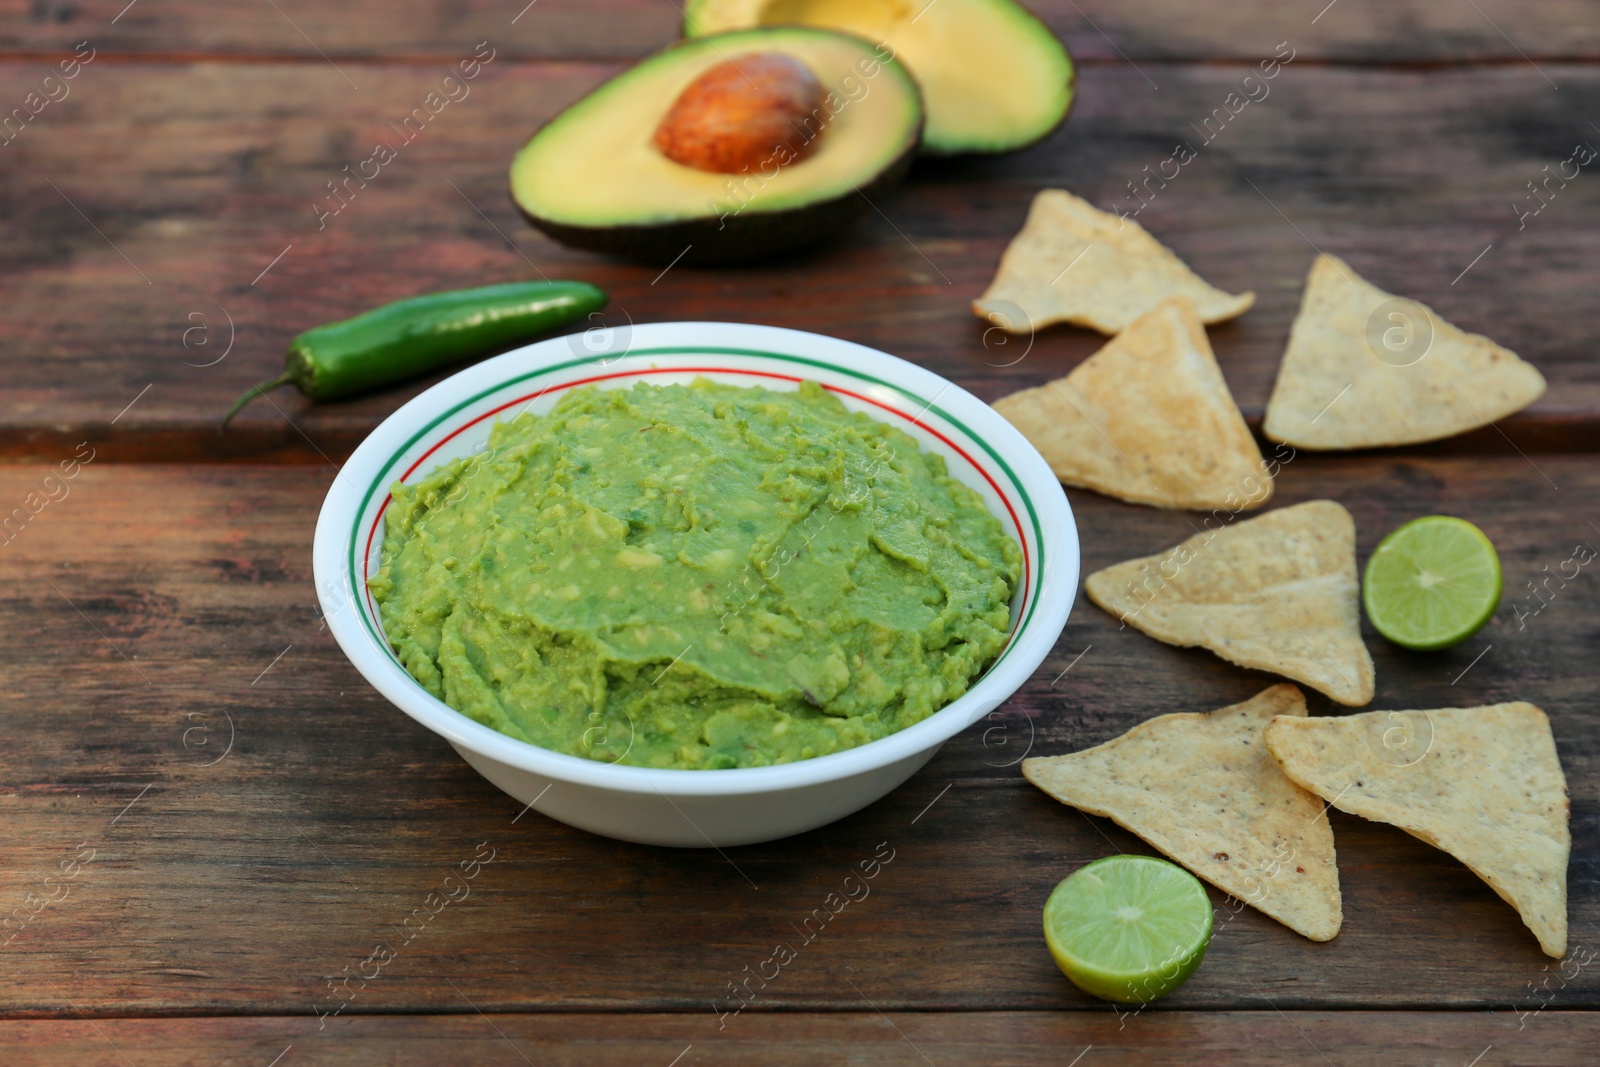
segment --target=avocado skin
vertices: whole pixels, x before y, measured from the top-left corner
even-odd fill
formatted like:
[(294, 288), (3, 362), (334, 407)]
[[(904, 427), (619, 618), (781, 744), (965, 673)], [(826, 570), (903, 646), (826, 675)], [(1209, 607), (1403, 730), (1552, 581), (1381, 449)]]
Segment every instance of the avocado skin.
[(747, 262), (783, 255), (834, 236), (872, 207), (872, 202), (897, 186), (911, 167), (921, 140), (921, 124), (898, 158), (858, 191), (799, 207), (773, 212), (742, 212), (722, 220), (712, 217), (653, 224), (620, 224), (612, 226), (578, 226), (542, 218), (526, 210), (512, 193), (512, 202), (529, 223), (553, 239), (568, 246), (655, 264), (710, 266)]

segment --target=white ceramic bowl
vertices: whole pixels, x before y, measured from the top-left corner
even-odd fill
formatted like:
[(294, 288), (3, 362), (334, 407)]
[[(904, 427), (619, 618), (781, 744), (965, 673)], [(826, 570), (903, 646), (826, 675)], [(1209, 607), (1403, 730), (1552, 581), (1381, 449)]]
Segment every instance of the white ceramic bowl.
[[(467, 368), (418, 396), (381, 424), (356, 450), (328, 493), (314, 536), (314, 572), (323, 609), (334, 636), (361, 674), (401, 710), (445, 739), (490, 782), (549, 817), (595, 833), (630, 841), (673, 846), (728, 846), (781, 838), (832, 822), (884, 796), (927, 762), (945, 741), (982, 718), (1023, 684), (1052, 648), (1062, 630), (1078, 586), (1079, 546), (1071, 509), (1047, 464), (1022, 436), (983, 402), (933, 373), (885, 353), (830, 337), (764, 326), (690, 322), (598, 329), (525, 347)], [(854, 749), (779, 766), (724, 770), (661, 770), (598, 762), (542, 749), (480, 725), (428, 694), (399, 664), (388, 648), (365, 580), (377, 567), (388, 488), (396, 481), (415, 482), (436, 465), (482, 448), (495, 417), (548, 410), (565, 390), (581, 384), (623, 388), (638, 381), (685, 382), (699, 376), (733, 384), (792, 390), (802, 378), (816, 380), (853, 408), (896, 426), (946, 458), (950, 475), (973, 487), (1025, 550), (1024, 579), (1012, 604), (1013, 636), (1001, 655), (964, 695), (918, 724)]]

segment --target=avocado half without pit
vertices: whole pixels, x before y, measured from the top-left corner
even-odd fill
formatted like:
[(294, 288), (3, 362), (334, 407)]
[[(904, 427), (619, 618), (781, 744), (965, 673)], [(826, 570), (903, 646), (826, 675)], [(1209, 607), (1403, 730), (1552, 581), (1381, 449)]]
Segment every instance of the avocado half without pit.
[(832, 234), (857, 217), (905, 174), (918, 146), (924, 121), (920, 91), (903, 66), (864, 39), (813, 27), (782, 27), (728, 33), (681, 42), (619, 74), (549, 122), (520, 150), (511, 167), (512, 199), (533, 225), (564, 244), (661, 263), (708, 264), (749, 260), (789, 251)]
[(683, 33), (690, 38), (744, 28), (784, 24), (824, 26), (856, 34), (897, 57), (920, 83), (927, 113), (922, 149), (927, 154), (998, 153), (1025, 147), (1051, 133), (1065, 118), (1074, 98), (1075, 72), (1066, 48), (1045, 24), (1013, 0), (685, 0)]

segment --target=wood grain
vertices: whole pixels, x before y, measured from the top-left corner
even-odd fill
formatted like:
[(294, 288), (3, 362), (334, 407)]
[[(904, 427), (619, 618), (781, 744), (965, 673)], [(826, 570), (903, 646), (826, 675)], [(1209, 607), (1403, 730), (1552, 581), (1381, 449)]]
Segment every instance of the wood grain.
[[(66, 493), (0, 537), (0, 584), (9, 621), (0, 754), (0, 1062), (21, 1063), (1572, 1063), (1588, 1061), (1600, 1030), (1600, 635), (1597, 577), (1551, 578), (1580, 542), (1600, 547), (1600, 367), (1594, 360), (1596, 179), (1585, 171), (1519, 226), (1538, 182), (1582, 141), (1600, 144), (1600, 25), (1573, 0), (1211, 5), (1178, 0), (1041, 0), (1034, 6), (1080, 61), (1080, 97), (1069, 124), (1018, 156), (921, 165), (855, 232), (818, 253), (750, 269), (659, 272), (551, 245), (521, 223), (504, 193), (511, 152), (559, 109), (678, 29), (674, 0), (0, 0), (0, 112), (16, 107), (83, 40), (97, 51), (70, 88), (0, 149), (0, 456), (45, 462), (93, 455)], [(1368, 633), (1378, 663), (1378, 709), (1530, 699), (1549, 711), (1572, 794), (1571, 957), (1556, 966), (1488, 887), (1448, 857), (1389, 827), (1334, 813), (1347, 923), (1334, 942), (1317, 946), (1213, 893), (1219, 931), (1195, 980), (1135, 1016), (1082, 995), (1044, 951), (1037, 920), (1059, 877), (1111, 850), (1148, 851), (1137, 838), (1053, 802), (1019, 777), (1022, 755), (1071, 751), (1167, 711), (1209, 709), (1250, 695), (1274, 680), (1195, 650), (1167, 648), (1080, 601), (1053, 653), (1025, 687), (904, 786), (859, 815), (799, 838), (729, 852), (656, 850), (599, 839), (521, 810), (364, 684), (319, 622), (308, 545), (336, 461), (425, 381), (345, 404), (312, 408), (291, 391), (259, 404), (220, 436), (214, 417), (248, 384), (276, 373), (288, 338), (311, 325), (418, 292), (546, 274), (606, 287), (611, 324), (688, 318), (747, 320), (828, 332), (920, 361), (987, 399), (1064, 374), (1102, 341), (1067, 327), (1003, 343), (967, 312), (1038, 187), (1063, 185), (1110, 209), (1183, 141), (1199, 150), (1137, 217), (1213, 282), (1256, 290), (1258, 306), (1211, 332), (1231, 388), (1254, 425), (1266, 400), (1307, 267), (1316, 248), (1518, 351), (1550, 379), (1550, 393), (1502, 425), (1434, 446), (1366, 456), (1295, 456), (1274, 504), (1341, 499), (1356, 516), (1362, 558), (1399, 522), (1427, 512), (1478, 522), (1501, 549), (1506, 599), (1489, 627), (1466, 645), (1440, 654), (1403, 653)], [(490, 41), (496, 59), (424, 132), (320, 230), (313, 205), (440, 83), (448, 66)], [(1171, 545), (1196, 518), (1072, 492), (1087, 571)], [(758, 968), (862, 858), (894, 849), (870, 893), (832, 921), (743, 1011), (728, 985)], [(1202, 129), (1245, 74), (1286, 41), (1295, 61), (1211, 140)], [(0, 465), (0, 514), (61, 492), (40, 462)], [(433, 915), (428, 896), (476, 856), (469, 895)], [(362, 982), (379, 944), (396, 952)]]
[[(436, 69), (363, 69), (357, 93), (326, 67), (271, 65), (92, 65), (1, 154), (0, 273), (12, 314), (0, 330), (0, 452), (48, 456), (90, 435), (122, 459), (337, 458), (426, 381), (350, 402), (313, 409), (292, 390), (258, 403), (222, 436), (214, 420), (248, 385), (278, 372), (287, 340), (302, 329), (404, 295), (542, 274), (590, 279), (613, 294), (608, 322), (722, 318), (820, 330), (908, 356), (988, 399), (1066, 372), (1104, 339), (1066, 326), (1008, 342), (969, 313), (1039, 187), (1065, 185), (1105, 207), (1136, 207), (1127, 184), (1188, 140), (1200, 153), (1137, 217), (1216, 285), (1259, 293), (1257, 308), (1211, 335), (1234, 394), (1249, 418), (1259, 421), (1314, 250), (1338, 253), (1377, 284), (1424, 300), (1457, 325), (1489, 334), (1541, 367), (1553, 386), (1542, 400), (1501, 427), (1523, 450), (1593, 448), (1600, 440), (1600, 365), (1592, 357), (1591, 323), (1600, 310), (1594, 271), (1600, 232), (1579, 223), (1600, 207), (1600, 183), (1581, 173), (1520, 230), (1513, 204), (1527, 183), (1593, 133), (1582, 116), (1600, 111), (1600, 71), (1552, 65), (1560, 93), (1525, 66), (1428, 73), (1355, 71), (1290, 65), (1208, 145), (1198, 124), (1240, 84), (1235, 68), (1164, 67), (1157, 93), (1132, 69), (1107, 67), (1088, 76), (1069, 126), (1034, 150), (998, 160), (928, 164), (840, 243), (805, 257), (740, 270), (668, 270), (607, 260), (555, 246), (520, 223), (505, 193), (506, 162), (531, 129), (615, 68), (585, 65), (496, 62), (319, 231), (315, 207), (337, 179), (440, 81)], [(29, 66), (0, 64), (0, 98), (22, 97), (36, 76)], [(1499, 430), (1486, 430), (1444, 448), (1511, 455)]]
[[(318, 5), (304, 0), (277, 0), (276, 7), (242, 0), (135, 0), (7, 0), (0, 8), (0, 52), (62, 52), (88, 37), (110, 53), (137, 55), (297, 56), (311, 62), (452, 56), (482, 40), (491, 40), (509, 54), (529, 58), (629, 58), (671, 42), (678, 34), (682, 0), (405, 0)], [(1474, 4), (1443, 4), (1420, 0), (1350, 0), (1211, 5), (1201, 14), (1183, 0), (1034, 0), (1028, 6), (1067, 41), (1080, 64), (1232, 59), (1252, 62), (1282, 39), (1293, 41), (1314, 59), (1372, 63), (1495, 61), (1519, 63), (1600, 56), (1600, 28), (1576, 0), (1479, 0)]]
[(1140, 1065), (1159, 1062), (1250, 1067), (1296, 1062), (1428, 1064), (1506, 1063), (1563, 1066), (1587, 1061), (1600, 1034), (1600, 1020), (1591, 1014), (1553, 1011), (1532, 1019), (1520, 1031), (1509, 1013), (1296, 1012), (1292, 1016), (1267, 1010), (1203, 1013), (1154, 1010), (1123, 1020), (1112, 1013), (994, 1012), (949, 1014), (795, 1013), (751, 1015), (722, 1030), (690, 1014), (530, 1014), (346, 1017), (317, 1032), (313, 1023), (291, 1018), (156, 1019), (9, 1023), (0, 1026), (0, 1054), (18, 1067), (70, 1064), (76, 1067), (125, 1067), (128, 1062), (184, 1067), (269, 1064), (278, 1055), (283, 1066), (322, 1064), (358, 1067), (407, 1067), (448, 1063), (469, 1067), (530, 1062), (552, 1067), (768, 1065), (802, 1067), (825, 1063), (1064, 1065), (1081, 1055), (1085, 1064)]
[[(1149, 851), (1128, 833), (1059, 805), (1023, 781), (1017, 761), (1100, 743), (1155, 713), (1211, 708), (1246, 697), (1274, 681), (1199, 651), (1162, 646), (1080, 601), (1056, 649), (1017, 697), (953, 741), (909, 783), (855, 817), (791, 840), (727, 851), (654, 849), (601, 839), (528, 814), (364, 684), (317, 621), (307, 548), (331, 468), (109, 465), (95, 459), (0, 552), (0, 570), (13, 637), (3, 654), (8, 744), (0, 754), (0, 902), (12, 916), (0, 1013), (56, 1016), (245, 1013), (397, 1012), (495, 1011), (683, 1011), (714, 1025), (730, 984), (756, 969), (859, 862), (885, 846), (894, 852), (864, 900), (850, 906), (756, 997), (742, 1019), (761, 1009), (860, 1012), (862, 993), (883, 1011), (1037, 1009), (1106, 1012), (1060, 977), (1038, 934), (1039, 910), (1052, 885), (1082, 863), (1114, 851)], [(1591, 526), (1600, 473), (1586, 457), (1424, 459), (1298, 457), (1283, 470), (1278, 503), (1331, 495), (1355, 513), (1363, 559), (1384, 532), (1412, 516), (1443, 510), (1477, 521), (1501, 549), (1507, 602), (1480, 637), (1444, 654), (1401, 653), (1370, 634), (1381, 708), (1421, 708), (1527, 698), (1548, 710), (1572, 792), (1571, 948), (1565, 974), (1543, 955), (1512, 910), (1454, 860), (1393, 828), (1334, 814), (1347, 921), (1335, 942), (1314, 945), (1246, 907), (1235, 915), (1218, 895), (1218, 931), (1200, 975), (1163, 1003), (1172, 1009), (1392, 1009), (1561, 1010), (1600, 1005), (1600, 973), (1577, 954), (1600, 950), (1599, 678), (1586, 666), (1600, 632), (1600, 587), (1590, 571), (1550, 591), (1536, 616), (1523, 584), (1600, 538)], [(1179, 541), (1195, 516), (1137, 508), (1074, 491), (1087, 571)], [(496, 850), (463, 898), (416, 931), (402, 924), (479, 848)], [(376, 978), (336, 1000), (327, 983), (360, 971), (380, 943), (398, 952)], [(0, 502), (22, 500), (40, 481), (38, 466), (0, 467)], [(94, 850), (65, 880), (62, 861)], [(1314, 713), (1335, 711), (1313, 694)]]

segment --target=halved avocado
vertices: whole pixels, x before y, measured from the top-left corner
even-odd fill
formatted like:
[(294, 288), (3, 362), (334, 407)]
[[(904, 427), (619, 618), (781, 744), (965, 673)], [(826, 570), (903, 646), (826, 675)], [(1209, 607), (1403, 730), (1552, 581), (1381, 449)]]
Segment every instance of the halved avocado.
[(1045, 24), (1013, 0), (686, 0), (684, 34), (690, 38), (748, 27), (793, 24), (833, 27), (885, 44), (910, 69), (922, 88), (927, 114), (922, 149), (929, 154), (996, 153), (1017, 150), (1045, 137), (1064, 120), (1074, 98), (1075, 70), (1064, 45)]
[[(904, 175), (919, 143), (924, 118), (919, 88), (901, 64), (860, 37), (806, 26), (742, 31), (682, 41), (622, 72), (551, 120), (518, 153), (511, 166), (511, 192), (515, 203), (532, 224), (564, 244), (656, 262), (725, 263), (779, 254), (826, 237), (851, 222)], [(715, 78), (716, 69), (774, 53), (801, 61), (815, 76), (819, 105), (794, 124), (809, 143), (803, 153), (782, 151), (732, 173), (701, 169), (669, 158), (657, 133), (687, 90)]]

